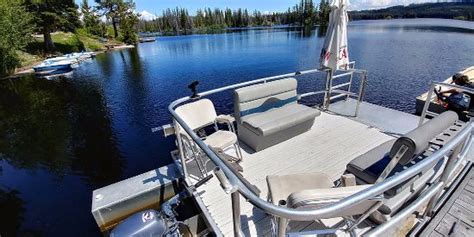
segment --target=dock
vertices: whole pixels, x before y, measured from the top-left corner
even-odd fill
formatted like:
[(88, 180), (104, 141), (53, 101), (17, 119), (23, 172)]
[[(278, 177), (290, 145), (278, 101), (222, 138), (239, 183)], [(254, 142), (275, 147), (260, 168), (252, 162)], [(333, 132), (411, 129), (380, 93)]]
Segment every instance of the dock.
[(472, 165), (462, 181), (457, 187), (454, 193), (449, 198), (447, 201), (425, 228), (419, 237), (426, 237), (431, 236), (435, 237), (442, 236), (474, 236), (474, 169)]

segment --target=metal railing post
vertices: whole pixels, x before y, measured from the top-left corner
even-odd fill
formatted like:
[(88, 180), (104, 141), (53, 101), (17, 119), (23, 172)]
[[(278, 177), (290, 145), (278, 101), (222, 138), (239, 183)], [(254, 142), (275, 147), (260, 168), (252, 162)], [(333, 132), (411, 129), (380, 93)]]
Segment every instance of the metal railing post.
[(422, 112), (418, 126), (421, 126), (423, 123), (426, 117), (426, 114), (429, 108), (429, 106), (431, 103), (431, 98), (435, 88), (435, 83), (431, 83), (430, 88), (428, 92), (427, 96)]
[(440, 197), (442, 192), (447, 185), (448, 184), (448, 180), (452, 172), (451, 172), (456, 166), (458, 159), (457, 159), (463, 147), (464, 143), (463, 143), (461, 144), (460, 144), (454, 149), (452, 154), (448, 157), (447, 158), (447, 162), (444, 169), (442, 174), (441, 175), (439, 182), (442, 182), (443, 184), (442, 188), (433, 196), (427, 205), (427, 206), (423, 214), (423, 217), (428, 216), (432, 217), (433, 213), (433, 210), (437, 202), (437, 201)]
[(234, 191), (231, 195), (232, 207), (233, 216), (233, 220), (234, 236), (239, 237), (244, 236), (241, 229), (240, 209), (240, 195), (238, 191)]
[[(347, 91), (350, 92), (347, 94), (346, 99), (346, 100), (350, 98), (350, 95), (349, 94), (351, 91), (353, 79), (354, 73), (354, 72), (353, 70), (350, 76), (349, 83), (349, 85)], [(349, 63), (349, 69), (354, 69), (355, 67), (355, 62), (351, 63)]]
[(285, 237), (286, 235), (286, 229), (288, 224), (288, 220), (286, 218), (280, 217), (278, 219), (278, 231), (277, 236), (280, 237)]
[(360, 109), (360, 105), (362, 101), (363, 94), (365, 93), (365, 89), (367, 78), (367, 72), (363, 72), (362, 78), (361, 80), (361, 84), (359, 90), (359, 92), (357, 100), (356, 108), (355, 113), (355, 117), (357, 117)]
[(325, 110), (329, 109), (330, 99), (332, 91), (332, 87), (333, 71), (332, 69), (327, 69), (326, 79), (326, 83), (325, 84), (326, 88), (325, 95), (323, 103), (323, 109)]
[(185, 156), (184, 152), (183, 143), (176, 120), (173, 120), (175, 125), (175, 130), (176, 138), (178, 142), (178, 146), (180, 158), (181, 163), (183, 172), (183, 175), (185, 180), (189, 178), (188, 173), (186, 165)]

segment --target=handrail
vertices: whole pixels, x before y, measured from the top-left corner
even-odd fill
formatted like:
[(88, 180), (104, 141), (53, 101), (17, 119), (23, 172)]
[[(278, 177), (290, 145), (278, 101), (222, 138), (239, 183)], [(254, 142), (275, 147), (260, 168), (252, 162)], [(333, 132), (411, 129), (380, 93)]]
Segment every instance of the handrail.
[[(335, 217), (334, 213), (338, 213), (341, 209), (350, 208), (359, 203), (377, 196), (409, 179), (418, 174), (424, 169), (438, 161), (442, 158), (466, 138), (471, 133), (473, 126), (470, 121), (459, 133), (459, 134), (440, 149), (418, 163), (394, 176), (388, 178), (384, 181), (374, 185), (363, 191), (345, 198), (333, 204), (310, 210), (298, 210), (274, 205), (260, 198), (244, 185), (244, 182), (210, 149), (184, 121), (174, 110), (175, 107), (192, 99), (188, 97), (184, 97), (172, 102), (168, 107), (169, 111), (174, 119), (196, 143), (216, 166), (220, 167), (228, 179), (231, 185), (252, 204), (268, 213), (276, 216), (298, 221), (302, 221), (331, 218)], [(218, 92), (256, 83), (264, 81), (263, 78), (248, 82), (237, 84), (200, 93), (201, 96), (208, 95)], [(289, 73), (282, 76), (270, 77), (274, 79), (300, 74)]]

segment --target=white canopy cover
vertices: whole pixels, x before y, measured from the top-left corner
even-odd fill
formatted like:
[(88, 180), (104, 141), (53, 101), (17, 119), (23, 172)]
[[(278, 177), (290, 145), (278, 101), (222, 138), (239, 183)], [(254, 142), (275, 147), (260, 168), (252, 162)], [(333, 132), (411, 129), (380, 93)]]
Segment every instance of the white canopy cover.
[(327, 31), (320, 57), (320, 64), (321, 68), (325, 68), (329, 67), (333, 70), (342, 69), (347, 69), (349, 63), (349, 59), (347, 43), (347, 25), (348, 21), (347, 8), (350, 4), (348, 0), (332, 0), (331, 5), (330, 3), (331, 10), (329, 18), (329, 22)]

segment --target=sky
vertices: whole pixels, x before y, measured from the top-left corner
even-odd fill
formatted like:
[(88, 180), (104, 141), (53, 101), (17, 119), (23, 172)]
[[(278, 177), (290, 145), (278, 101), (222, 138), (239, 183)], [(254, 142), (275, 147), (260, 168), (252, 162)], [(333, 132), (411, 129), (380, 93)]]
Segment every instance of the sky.
[[(252, 10), (256, 9), (262, 12), (279, 12), (286, 11), (288, 7), (293, 6), (301, 0), (135, 0), (137, 12), (153, 15), (160, 15), (164, 9), (168, 8), (181, 7), (187, 8), (193, 14), (197, 9), (206, 7), (215, 8), (225, 8), (227, 7), (232, 9), (245, 8)], [(396, 5), (407, 5), (413, 3), (432, 2), (436, 0), (349, 0), (351, 4), (350, 9), (355, 10), (381, 8)], [(74, 0), (79, 4), (83, 0)], [(94, 0), (89, 0), (90, 4), (93, 5)], [(315, 0), (318, 4), (320, 0)]]

